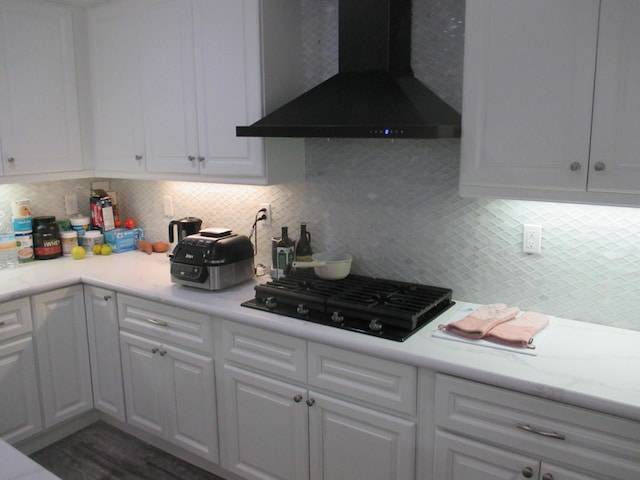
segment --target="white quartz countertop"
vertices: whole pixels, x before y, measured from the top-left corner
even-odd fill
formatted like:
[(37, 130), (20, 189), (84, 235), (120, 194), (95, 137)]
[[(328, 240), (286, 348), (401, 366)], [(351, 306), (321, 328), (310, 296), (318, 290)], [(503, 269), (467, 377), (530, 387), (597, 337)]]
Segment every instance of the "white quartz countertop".
[(1, 439), (0, 440), (0, 473), (2, 480), (60, 480), (58, 477), (46, 470), (38, 464)]
[(640, 332), (574, 321), (550, 316), (550, 324), (536, 339), (537, 350), (523, 353), (482, 346), (478, 343), (465, 343), (432, 336), (438, 325), (461, 318), (478, 305), (456, 300), (456, 305), (404, 342), (395, 342), (242, 307), (241, 303), (255, 296), (253, 287), (268, 280), (266, 276), (219, 292), (212, 292), (171, 284), (168, 257), (164, 254), (147, 255), (136, 251), (108, 256), (88, 256), (82, 260), (74, 260), (68, 257), (20, 265), (14, 269), (0, 270), (0, 302), (81, 282), (181, 307), (315, 341), (470, 379), (612, 414), (640, 420)]

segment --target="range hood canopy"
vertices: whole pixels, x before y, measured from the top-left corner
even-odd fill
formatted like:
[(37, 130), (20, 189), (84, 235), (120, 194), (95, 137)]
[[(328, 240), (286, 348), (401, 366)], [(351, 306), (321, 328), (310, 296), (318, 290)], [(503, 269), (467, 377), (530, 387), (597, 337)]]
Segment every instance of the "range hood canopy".
[(410, 63), (411, 49), (411, 0), (339, 0), (339, 73), (274, 111), (252, 125), (236, 127), (236, 136), (284, 137), (385, 138), (441, 138), (460, 137), (461, 117), (459, 113), (413, 76)]

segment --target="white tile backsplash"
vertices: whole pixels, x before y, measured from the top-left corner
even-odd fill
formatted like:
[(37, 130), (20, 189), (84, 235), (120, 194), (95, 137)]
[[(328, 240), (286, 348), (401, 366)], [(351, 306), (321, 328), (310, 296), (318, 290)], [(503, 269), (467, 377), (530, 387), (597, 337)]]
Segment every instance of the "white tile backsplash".
[[(457, 299), (480, 303), (501, 302), (583, 321), (640, 330), (640, 223), (640, 209), (557, 204), (553, 203), (459, 198), (458, 192), (459, 140), (338, 140), (308, 139), (306, 180), (284, 185), (264, 187), (177, 182), (111, 180), (111, 188), (118, 192), (123, 216), (134, 216), (151, 240), (166, 240), (169, 219), (163, 216), (163, 195), (172, 195), (175, 219), (190, 215), (202, 218), (205, 226), (226, 226), (241, 234), (249, 234), (255, 213), (261, 203), (272, 203), (273, 225), (258, 227), (258, 262), (270, 263), (269, 239), (285, 224), (297, 238), (299, 221), (307, 221), (315, 251), (346, 248), (354, 254), (354, 273), (434, 284), (452, 288)], [(464, 0), (414, 0), (414, 71), (458, 109), (461, 103), (462, 40)], [(335, 31), (337, 0), (303, 0), (307, 83), (311, 86), (335, 72), (337, 49)], [(64, 217), (64, 194), (77, 193), (82, 213), (88, 213), (89, 180), (13, 185), (0, 185), (0, 212), (10, 215), (9, 200), (30, 197), (35, 213)], [(542, 255), (528, 255), (521, 253), (523, 222), (542, 225)]]

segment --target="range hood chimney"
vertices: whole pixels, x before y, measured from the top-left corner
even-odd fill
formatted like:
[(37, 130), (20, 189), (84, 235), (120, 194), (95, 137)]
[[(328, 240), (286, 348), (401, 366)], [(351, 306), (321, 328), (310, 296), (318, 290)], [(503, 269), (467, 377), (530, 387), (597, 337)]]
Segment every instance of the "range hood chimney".
[(286, 104), (252, 125), (235, 127), (237, 136), (279, 137), (391, 138), (442, 138), (461, 137), (461, 115), (414, 77), (410, 63), (411, 49), (411, 0), (339, 0), (339, 73)]

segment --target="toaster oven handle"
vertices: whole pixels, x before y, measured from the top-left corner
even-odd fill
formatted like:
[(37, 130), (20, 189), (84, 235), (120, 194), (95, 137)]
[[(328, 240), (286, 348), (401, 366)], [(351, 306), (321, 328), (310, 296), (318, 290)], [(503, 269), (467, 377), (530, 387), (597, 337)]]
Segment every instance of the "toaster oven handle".
[(168, 327), (168, 323), (166, 322), (156, 320), (151, 318), (147, 318), (147, 322), (148, 322), (155, 325), (164, 327)]

